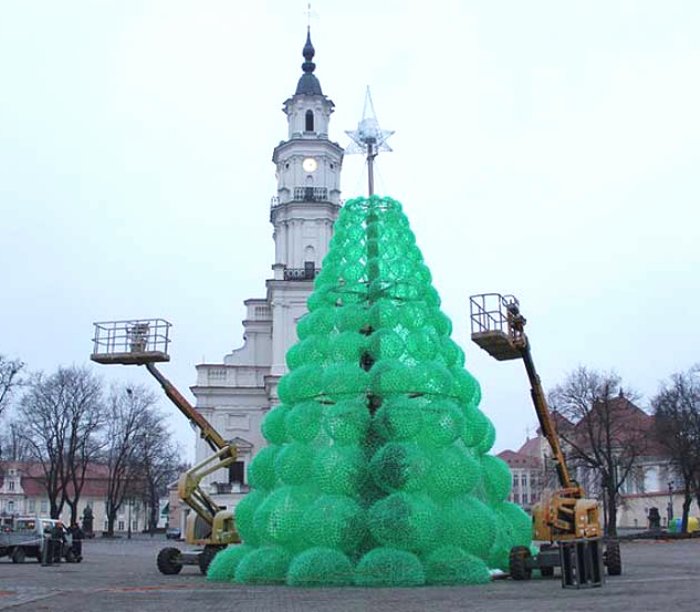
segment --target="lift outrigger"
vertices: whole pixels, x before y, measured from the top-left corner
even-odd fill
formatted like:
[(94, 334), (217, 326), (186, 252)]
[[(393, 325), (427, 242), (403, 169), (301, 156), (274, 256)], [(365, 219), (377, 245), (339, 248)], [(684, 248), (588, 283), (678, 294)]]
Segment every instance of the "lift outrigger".
[(523, 359), (531, 389), (531, 396), (542, 433), (549, 444), (560, 486), (558, 490), (544, 492), (541, 501), (533, 507), (533, 539), (544, 542), (538, 554), (533, 556), (527, 547), (515, 547), (510, 553), (510, 575), (515, 580), (529, 579), (533, 569), (539, 569), (543, 576), (552, 576), (556, 567), (562, 567), (562, 584), (566, 587), (602, 586), (603, 580), (602, 565), (606, 566), (609, 575), (619, 575), (622, 570), (619, 543), (614, 540), (607, 541), (603, 551), (602, 532), (597, 500), (586, 499), (584, 489), (572, 479), (532, 356), (530, 342), (524, 331), (526, 320), (520, 311), (519, 301), (513, 296), (494, 293), (471, 295), (470, 300), (472, 340), (497, 360)]
[(224, 439), (214, 427), (201, 415), (157, 368), (156, 363), (169, 361), (168, 348), (170, 342), (169, 333), (171, 324), (163, 319), (138, 319), (95, 323), (94, 345), (90, 360), (102, 364), (141, 365), (158, 381), (166, 395), (187, 419), (200, 431), (200, 435), (212, 449), (213, 454), (183, 473), (178, 482), (178, 494), (181, 500), (194, 511), (187, 518), (185, 537), (186, 544), (198, 547), (191, 551), (182, 551), (175, 547), (165, 547), (158, 553), (157, 568), (164, 574), (178, 574), (184, 565), (198, 565), (202, 573), (206, 573), (209, 564), (218, 551), (232, 543), (239, 543), (240, 539), (235, 529), (233, 512), (220, 507), (201, 486), (202, 479), (213, 472), (231, 465), (236, 461), (236, 448)]

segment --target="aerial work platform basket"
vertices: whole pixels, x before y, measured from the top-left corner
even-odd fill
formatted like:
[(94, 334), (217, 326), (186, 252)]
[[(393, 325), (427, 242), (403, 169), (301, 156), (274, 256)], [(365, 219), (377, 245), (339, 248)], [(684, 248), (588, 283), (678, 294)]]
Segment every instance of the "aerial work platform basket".
[(514, 344), (514, 331), (510, 323), (511, 319), (508, 310), (508, 305), (518, 305), (518, 301), (513, 295), (503, 295), (496, 293), (487, 293), (470, 296), (471, 339), (494, 358), (500, 361), (516, 359), (522, 356), (520, 349)]
[(168, 353), (170, 323), (163, 319), (137, 319), (129, 320), (94, 323), (95, 333), (93, 340), (93, 352), (90, 357), (92, 361), (103, 364), (142, 365), (147, 363), (166, 362), (170, 360)]

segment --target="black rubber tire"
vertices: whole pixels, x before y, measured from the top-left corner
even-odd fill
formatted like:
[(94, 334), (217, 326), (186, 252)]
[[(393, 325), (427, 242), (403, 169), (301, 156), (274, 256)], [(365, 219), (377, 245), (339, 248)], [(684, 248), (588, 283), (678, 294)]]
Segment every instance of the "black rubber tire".
[(527, 560), (532, 556), (529, 548), (522, 546), (517, 546), (511, 549), (509, 559), (509, 565), (510, 575), (513, 580), (530, 580), (532, 573), (532, 569), (527, 566)]
[(179, 574), (183, 566), (180, 559), (181, 554), (179, 549), (171, 547), (167, 547), (160, 550), (160, 551), (157, 557), (157, 566), (160, 572), (165, 575), (172, 575)]
[(615, 540), (607, 542), (605, 556), (605, 563), (608, 575), (615, 576), (621, 575), (622, 571), (622, 563), (619, 542)]
[(24, 549), (20, 547), (18, 547), (13, 550), (12, 557), (12, 562), (17, 564), (18, 563), (24, 563), (26, 558), (26, 553)]
[(200, 554), (198, 558), (198, 563), (200, 570), (202, 574), (206, 575), (209, 565), (216, 555), (222, 548), (218, 546), (206, 545), (204, 549)]

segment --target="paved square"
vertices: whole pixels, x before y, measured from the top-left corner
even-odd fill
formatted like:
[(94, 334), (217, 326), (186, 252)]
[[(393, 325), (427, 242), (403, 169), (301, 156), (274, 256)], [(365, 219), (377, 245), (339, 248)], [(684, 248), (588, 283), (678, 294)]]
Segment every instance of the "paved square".
[(169, 544), (160, 536), (152, 539), (141, 536), (131, 540), (104, 541), (99, 539), (84, 542), (84, 563), (44, 567), (32, 560), (18, 566), (5, 559), (0, 560), (0, 610), (67, 612), (94, 610), (101, 612), (175, 610), (190, 612), (231, 610), (236, 612), (291, 610), (399, 612), (475, 610), (502, 611), (654, 611), (700, 611), (700, 539), (668, 542), (641, 541), (622, 544), (623, 576), (609, 578), (603, 588), (576, 591), (562, 589), (559, 579), (534, 579), (527, 582), (500, 580), (484, 586), (401, 589), (298, 589), (286, 587), (253, 587), (207, 582), (195, 566), (185, 567), (179, 576), (162, 576), (155, 567), (157, 550)]

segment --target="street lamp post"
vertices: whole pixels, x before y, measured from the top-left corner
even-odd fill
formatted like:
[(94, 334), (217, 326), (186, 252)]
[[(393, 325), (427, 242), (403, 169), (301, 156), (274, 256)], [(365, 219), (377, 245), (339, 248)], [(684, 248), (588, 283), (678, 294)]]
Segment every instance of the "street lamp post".
[(667, 508), (668, 520), (668, 526), (670, 529), (671, 523), (674, 517), (673, 508), (673, 481), (669, 481), (668, 484), (669, 496), (669, 500)]
[(128, 519), (127, 538), (131, 540), (131, 514), (132, 502), (133, 502), (132, 498), (128, 498)]

